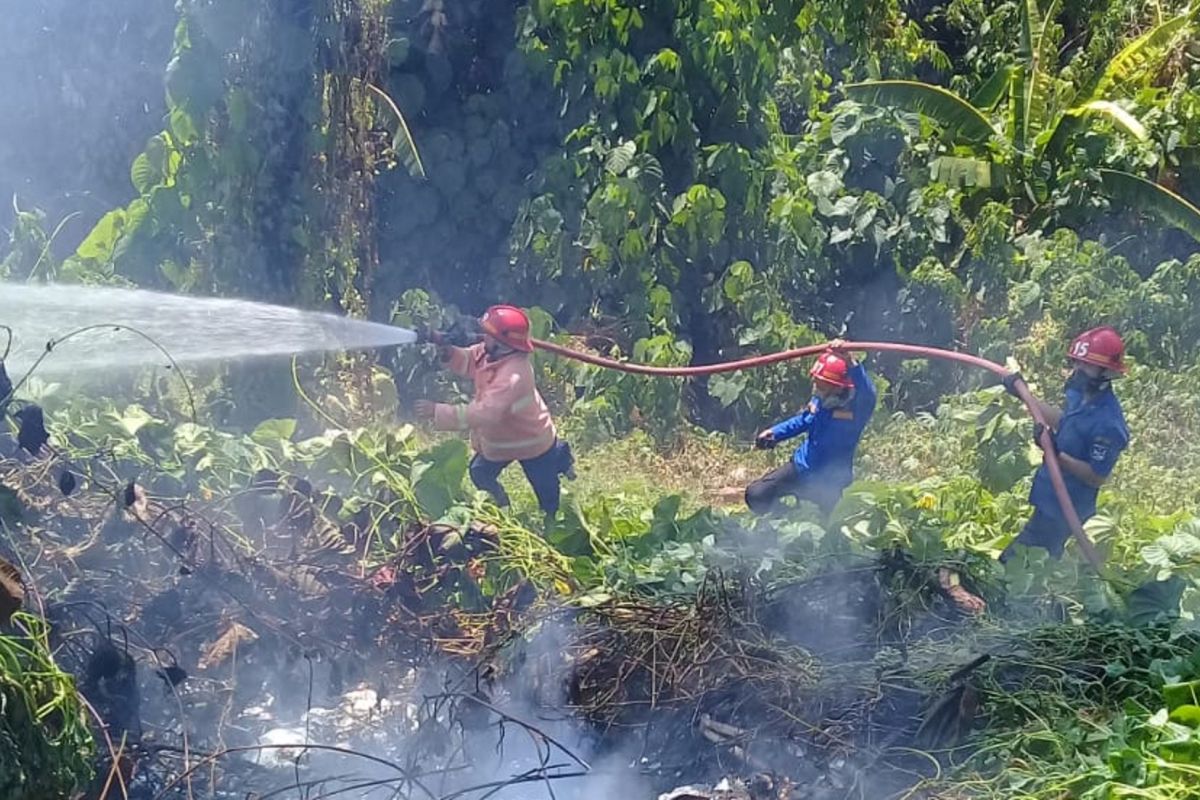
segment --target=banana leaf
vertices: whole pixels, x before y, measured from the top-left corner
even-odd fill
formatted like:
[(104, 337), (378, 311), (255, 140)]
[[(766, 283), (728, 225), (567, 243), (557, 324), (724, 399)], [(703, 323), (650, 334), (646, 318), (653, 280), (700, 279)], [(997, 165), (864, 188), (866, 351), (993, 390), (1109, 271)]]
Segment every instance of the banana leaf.
[(889, 107), (895, 107), (918, 113), (934, 121), (949, 133), (969, 142), (983, 142), (1001, 135), (983, 114), (968, 102), (952, 92), (934, 85), (911, 81), (895, 80), (882, 80), (847, 85), (844, 90), (847, 97), (861, 103)]
[(1100, 173), (1106, 190), (1112, 200), (1132, 209), (1157, 216), (1163, 221), (1186, 232), (1200, 242), (1200, 209), (1181, 196), (1153, 182), (1136, 175), (1121, 171), (1102, 169)]
[(407, 123), (400, 109), (388, 94), (372, 84), (366, 83), (367, 88), (375, 94), (391, 112), (396, 121), (396, 130), (393, 136), (392, 147), (408, 171), (412, 176), (424, 179), (426, 175), (425, 170), (414, 139)]

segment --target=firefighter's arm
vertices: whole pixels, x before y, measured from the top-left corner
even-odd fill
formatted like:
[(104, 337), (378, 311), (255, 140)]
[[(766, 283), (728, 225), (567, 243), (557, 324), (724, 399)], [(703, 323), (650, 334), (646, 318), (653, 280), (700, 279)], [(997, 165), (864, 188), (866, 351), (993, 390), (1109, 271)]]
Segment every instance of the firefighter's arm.
[(474, 378), (482, 349), (482, 345), (476, 345), (466, 348), (447, 346), (442, 348), (441, 355), (447, 369), (456, 374), (469, 379)]
[(796, 416), (781, 422), (768, 429), (771, 434), (771, 442), (778, 443), (788, 440), (808, 431), (812, 424), (814, 414), (814, 410), (811, 405)]
[(1035, 406), (1045, 420), (1048, 427), (1053, 431), (1057, 431), (1059, 427), (1064, 413), (1062, 409), (1051, 405), (1040, 399), (1033, 397)]
[(469, 428), (467, 413), (468, 404), (453, 404), (437, 403), (433, 409), (433, 425), (436, 430), (466, 432)]
[(527, 385), (520, 375), (514, 374), (509, 376), (505, 385), (491, 385), (483, 396), (461, 405), (439, 404), (435, 410), (435, 427), (440, 430), (452, 430), (463, 431), (477, 428), (482, 425), (494, 425), (503, 421), (505, 417), (526, 403), (525, 398), (532, 395), (533, 388)]
[(1107, 481), (1107, 476), (1098, 474), (1088, 462), (1060, 452), (1058, 454), (1059, 462), (1064, 471), (1070, 474), (1082, 482), (1094, 488), (1099, 488)]
[(849, 351), (845, 349), (845, 341), (839, 337), (827, 343), (827, 348), (845, 361), (848, 367), (852, 368), (859, 363), (853, 354)]
[[(1039, 411), (1051, 430), (1057, 430), (1061, 421), (1064, 411), (1060, 408), (1050, 405), (1031, 394), (1035, 408)], [(1018, 372), (1011, 372), (1002, 379), (1002, 383), (1006, 391), (1015, 398), (1020, 398), (1016, 388), (1017, 383), (1025, 383), (1023, 376)]]
[(854, 363), (848, 372), (855, 386), (854, 403), (860, 413), (869, 413), (874, 410), (877, 400), (877, 391), (867, 372), (866, 368), (860, 363)]
[(1095, 433), (1089, 444), (1086, 458), (1079, 458), (1059, 453), (1060, 462), (1064, 469), (1068, 471), (1075, 477), (1093, 488), (1100, 488), (1108, 479), (1120, 454), (1127, 444), (1127, 434), (1119, 428), (1106, 426)]

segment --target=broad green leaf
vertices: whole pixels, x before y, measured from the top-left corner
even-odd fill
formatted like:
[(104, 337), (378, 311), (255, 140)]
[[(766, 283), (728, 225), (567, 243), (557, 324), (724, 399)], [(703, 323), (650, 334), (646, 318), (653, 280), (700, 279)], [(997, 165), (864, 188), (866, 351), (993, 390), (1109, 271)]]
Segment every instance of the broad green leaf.
[(297, 421), (293, 419), (269, 419), (259, 424), (251, 434), (251, 439), (258, 444), (265, 446), (274, 446), (283, 441), (290, 441), (295, 432), (297, 425)]
[(156, 185), (160, 182), (161, 173), (154, 168), (147, 153), (143, 152), (135, 158), (131, 167), (130, 175), (131, 181), (136, 191), (140, 194), (145, 195)]
[(1200, 242), (1200, 209), (1181, 196), (1153, 182), (1136, 175), (1121, 171), (1102, 169), (1100, 173), (1106, 190), (1110, 195), (1111, 199), (1133, 209), (1154, 215), (1189, 234)]
[(810, 192), (818, 198), (832, 198), (844, 187), (840, 176), (830, 170), (822, 170), (806, 176), (806, 184)]
[(1140, 141), (1146, 141), (1150, 136), (1144, 125), (1134, 116), (1116, 103), (1105, 100), (1093, 100), (1068, 110), (1060, 116), (1045, 144), (1043, 151), (1047, 158), (1056, 161), (1061, 157), (1071, 137), (1088, 117), (1095, 116), (1106, 118), (1117, 127)]
[(637, 152), (636, 144), (632, 141), (626, 141), (609, 151), (605, 164), (605, 168), (610, 174), (618, 176), (623, 175), (631, 165)]
[(1022, 7), (1022, 49), (1029, 47), (1026, 56), (1027, 73), (1024, 87), (1023, 140), (1027, 143), (1037, 138), (1047, 124), (1047, 113), (1053, 89), (1053, 70), (1057, 68), (1056, 60), (1057, 56), (1050, 30), (1059, 9), (1059, 0), (1052, 0), (1044, 17), (1038, 10), (1038, 0), (1024, 0)]
[(847, 111), (837, 114), (832, 121), (830, 133), (832, 143), (836, 146), (841, 146), (844, 141), (860, 132), (862, 128), (862, 116), (857, 108)]
[(366, 83), (367, 88), (375, 94), (391, 112), (396, 124), (396, 130), (393, 136), (392, 146), (397, 155), (404, 164), (410, 175), (423, 179), (427, 177), (423, 163), (407, 122), (403, 114), (398, 106), (386, 92), (370, 83)]
[(1200, 727), (1200, 706), (1192, 704), (1181, 704), (1169, 712), (1169, 721), (1195, 728)]
[(997, 70), (977, 91), (971, 99), (971, 104), (982, 111), (993, 111), (1010, 86), (1013, 70), (1013, 65), (1006, 65)]
[(128, 436), (136, 436), (141, 429), (149, 423), (157, 421), (143, 408), (136, 404), (128, 407), (122, 412), (112, 411), (108, 413)]
[(962, 98), (943, 88), (934, 85), (911, 81), (895, 80), (887, 80), (847, 85), (844, 89), (845, 94), (850, 98), (862, 103), (895, 107), (922, 114), (934, 121), (948, 132), (971, 142), (983, 143), (1000, 134), (981, 112)]
[(1024, 153), (1026, 145), (1026, 104), (1025, 100), (1027, 77), (1027, 68), (1025, 64), (1021, 64), (1014, 67), (1012, 74), (1009, 98), (1008, 128), (1012, 147), (1019, 153)]
[(1142, 559), (1149, 565), (1160, 568), (1168, 568), (1194, 560), (1200, 555), (1200, 539), (1190, 533), (1182, 531), (1158, 538), (1152, 543), (1144, 546), (1141, 550)]
[(1188, 682), (1164, 685), (1163, 690), (1163, 696), (1168, 712), (1185, 705), (1200, 705), (1200, 681), (1193, 680)]
[(427, 516), (434, 519), (442, 517), (460, 496), (463, 478), (467, 475), (468, 453), (466, 443), (460, 439), (450, 439), (418, 455), (414, 461), (411, 474), (413, 491), (419, 505)]
[(997, 165), (987, 160), (942, 156), (933, 160), (930, 165), (931, 179), (955, 188), (990, 188), (1000, 183), (1000, 172)]
[(1192, 9), (1159, 25), (1133, 40), (1117, 53), (1078, 95), (1082, 102), (1099, 99), (1106, 99), (1115, 91), (1130, 89), (1131, 84), (1161, 63), (1170, 53), (1173, 45), (1179, 40), (1178, 36), (1193, 26), (1200, 11), (1200, 4), (1196, 4)]
[(111, 261), (118, 242), (126, 226), (127, 216), (124, 209), (116, 209), (104, 215), (97, 223), (77, 248), (76, 254), (79, 258), (104, 263)]
[(1185, 580), (1174, 575), (1163, 581), (1154, 581), (1144, 584), (1133, 591), (1127, 600), (1128, 619), (1132, 625), (1143, 626), (1177, 619), (1179, 615), (1179, 603), (1186, 585)]
[(734, 372), (730, 373), (713, 375), (709, 380), (708, 385), (709, 393), (719, 401), (723, 408), (728, 408), (740, 398), (748, 383), (747, 372)]

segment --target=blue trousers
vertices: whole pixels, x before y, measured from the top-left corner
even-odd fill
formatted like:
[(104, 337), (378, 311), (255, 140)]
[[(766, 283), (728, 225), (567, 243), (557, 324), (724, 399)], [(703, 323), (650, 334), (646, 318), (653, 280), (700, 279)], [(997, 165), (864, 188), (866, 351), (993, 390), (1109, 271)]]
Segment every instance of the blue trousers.
[(800, 472), (790, 460), (750, 484), (745, 489), (744, 497), (746, 504), (755, 515), (769, 513), (784, 496), (791, 495), (800, 500), (807, 500), (816, 504), (823, 515), (828, 516), (841, 498), (844, 487), (832, 482), (820, 475), (809, 472)]
[[(556, 514), (560, 503), (560, 487), (559, 476), (563, 474), (573, 477), (573, 455), (569, 444), (557, 439), (553, 446), (545, 453), (534, 458), (520, 461), (524, 473), (532, 487), (542, 511), (548, 514)], [(510, 502), (509, 496), (499, 482), (499, 476), (512, 461), (491, 461), (477, 452), (470, 463), (469, 472), (475, 486), (491, 495), (498, 506), (507, 507)]]
[(1034, 513), (1015, 540), (1002, 552), (999, 558), (1000, 562), (1006, 562), (1014, 555), (1015, 545), (1020, 544), (1029, 547), (1040, 547), (1048, 551), (1052, 558), (1057, 559), (1062, 557), (1067, 540), (1071, 535), (1069, 527), (1065, 521), (1035, 508)]

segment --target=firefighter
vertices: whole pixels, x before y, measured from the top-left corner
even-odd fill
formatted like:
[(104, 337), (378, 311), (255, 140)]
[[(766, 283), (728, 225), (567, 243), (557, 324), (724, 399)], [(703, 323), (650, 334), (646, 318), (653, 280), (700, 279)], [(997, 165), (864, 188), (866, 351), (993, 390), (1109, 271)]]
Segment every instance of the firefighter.
[[(1079, 520), (1085, 521), (1095, 514), (1098, 490), (1107, 481), (1119, 456), (1129, 443), (1129, 434), (1120, 403), (1112, 389), (1112, 380), (1126, 373), (1123, 340), (1112, 327), (1098, 327), (1080, 334), (1071, 344), (1068, 355), (1073, 368), (1065, 388), (1065, 406), (1060, 409), (1038, 400), (1040, 411), (1049, 426), (1066, 488)], [(1061, 557), (1070, 531), (1044, 462), (1035, 475), (1029, 500), (1035, 511), (1016, 539), (1001, 554), (1000, 561), (1008, 561), (1014, 553), (1016, 544), (1045, 549), (1056, 559)], [(1003, 380), (1007, 392), (1017, 397), (1016, 384), (1022, 379), (1019, 373), (1012, 373)], [(1041, 430), (1039, 425), (1035, 431), (1035, 440), (1041, 448)]]
[(551, 517), (558, 511), (560, 500), (560, 474), (575, 479), (571, 446), (557, 438), (556, 429), (547, 406), (537, 390), (530, 354), (533, 350), (530, 321), (524, 310), (504, 304), (489, 308), (478, 322), (483, 341), (466, 347), (450, 346), (444, 334), (427, 330), (419, 333), (419, 341), (438, 344), (447, 369), (474, 382), (474, 396), (469, 404), (455, 405), (419, 400), (414, 404), (417, 418), (432, 422), (437, 430), (468, 432), (474, 453), (469, 470), (473, 483), (480, 489), (489, 493), (500, 507), (509, 505), (509, 497), (499, 481), (500, 473), (514, 461), (519, 462), (536, 495), (541, 510)]
[(788, 495), (813, 502), (827, 516), (838, 502), (844, 489), (853, 481), (853, 458), (861, 436), (873, 413), (876, 402), (876, 391), (864, 366), (843, 350), (842, 340), (834, 340), (809, 371), (813, 382), (813, 396), (803, 411), (797, 415), (761, 432), (756, 439), (756, 447), (766, 450), (802, 434), (807, 435), (789, 461), (750, 484), (745, 491), (745, 502), (753, 513), (762, 514), (770, 511), (783, 496)]

